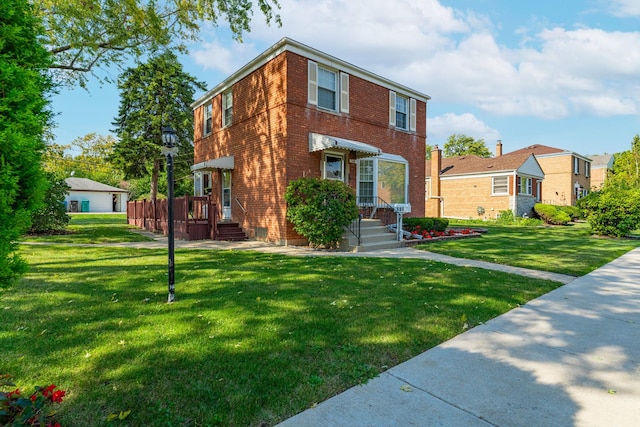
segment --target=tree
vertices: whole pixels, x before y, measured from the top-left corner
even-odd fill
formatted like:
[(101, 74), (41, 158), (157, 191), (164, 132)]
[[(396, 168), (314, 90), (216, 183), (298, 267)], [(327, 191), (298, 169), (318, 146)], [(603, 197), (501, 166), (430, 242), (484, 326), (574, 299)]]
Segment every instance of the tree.
[(177, 131), (179, 152), (174, 161), (176, 176), (190, 173), (190, 166), (193, 160), (193, 115), (191, 107), (196, 89), (205, 90), (204, 83), (200, 82), (184, 71), (176, 56), (171, 52), (167, 51), (151, 59), (148, 62), (126, 70), (121, 76), (118, 83), (121, 97), (118, 116), (113, 124), (117, 127), (114, 131), (119, 139), (110, 158), (113, 163), (124, 173), (126, 179), (151, 176), (150, 198), (155, 201), (158, 191), (158, 178), (163, 160), (161, 153), (163, 126), (171, 125)]
[(461, 134), (453, 134), (448, 139), (443, 148), (443, 157), (453, 157), (467, 155), (478, 155), (476, 156), (487, 158), (492, 156), (492, 154), (486, 146), (484, 139), (475, 140), (471, 137)]
[[(44, 156), (43, 163), (45, 171), (51, 172), (58, 176), (63, 178), (71, 176), (91, 179), (109, 185), (118, 186), (123, 179), (123, 174), (110, 161), (116, 141), (112, 136), (105, 136), (91, 133), (71, 141), (71, 145), (65, 146), (54, 144), (49, 144)], [(74, 147), (80, 154), (72, 156), (64, 152)]]
[(50, 122), (51, 115), (48, 109), (47, 93), (52, 91), (52, 82), (46, 71), (50, 61), (48, 51), (38, 42), (42, 29), (34, 15), (34, 7), (26, 0), (3, 0), (0, 4), (0, 227), (0, 287), (8, 285), (27, 266), (17, 254), (17, 241), (30, 227), (31, 213), (41, 205), (46, 186), (41, 167), (45, 128)]
[[(56, 60), (50, 65), (71, 81), (78, 80), (82, 86), (86, 83), (86, 73), (104, 65), (121, 64), (131, 55), (138, 57), (160, 48), (171, 47), (179, 51), (186, 51), (185, 44), (198, 39), (201, 26), (207, 24), (217, 25), (221, 19), (228, 23), (235, 38), (241, 41), (243, 33), (250, 31), (250, 24), (254, 11), (253, 0), (159, 0), (155, 1), (135, 0), (120, 1), (102, 0), (39, 0), (37, 12), (45, 28), (45, 44)], [(257, 4), (267, 23), (275, 22), (281, 25), (280, 16), (273, 11), (280, 8), (277, 0), (258, 0)]]
[(605, 182), (605, 187), (624, 188), (636, 188), (640, 187), (640, 135), (636, 134), (632, 141), (630, 150), (615, 155), (612, 175)]

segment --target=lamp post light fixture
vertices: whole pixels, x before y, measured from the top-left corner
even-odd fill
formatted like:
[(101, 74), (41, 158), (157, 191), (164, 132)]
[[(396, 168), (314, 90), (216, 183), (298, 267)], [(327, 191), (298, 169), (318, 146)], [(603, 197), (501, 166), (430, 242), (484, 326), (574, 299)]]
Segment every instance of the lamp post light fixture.
[(167, 202), (168, 216), (167, 214), (168, 228), (168, 303), (172, 303), (175, 299), (174, 262), (174, 194), (173, 171), (173, 157), (177, 152), (177, 137), (176, 132), (171, 126), (166, 126), (162, 128), (162, 141), (164, 145), (162, 149), (162, 154), (166, 155), (167, 161), (167, 181), (168, 187)]

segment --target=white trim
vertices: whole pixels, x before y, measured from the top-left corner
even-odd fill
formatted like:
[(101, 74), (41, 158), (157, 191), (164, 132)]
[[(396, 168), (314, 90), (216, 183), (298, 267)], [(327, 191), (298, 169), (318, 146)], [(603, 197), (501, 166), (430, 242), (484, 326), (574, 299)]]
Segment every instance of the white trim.
[(415, 90), (377, 75), (368, 71), (296, 41), (285, 37), (266, 50), (212, 89), (208, 91), (191, 104), (192, 109), (196, 108), (250, 74), (285, 51), (295, 53), (313, 61), (323, 63), (352, 75), (386, 88), (390, 88), (399, 92), (404, 93), (426, 103), (431, 97)]
[(191, 167), (191, 171), (211, 170), (216, 169), (226, 169), (230, 170), (234, 169), (234, 156), (225, 156), (221, 157), (196, 164)]
[(349, 140), (332, 136), (319, 134), (310, 132), (309, 135), (309, 152), (313, 152), (330, 149), (343, 149), (349, 151), (353, 151), (366, 154), (368, 156), (377, 156), (381, 154), (382, 150), (371, 145), (361, 142)]
[[(330, 151), (324, 151), (322, 158), (322, 173), (323, 179), (327, 179), (332, 180), (345, 182), (346, 170), (346, 164), (345, 153)], [(326, 168), (327, 162), (327, 156), (331, 156), (333, 157), (340, 158), (341, 162), (341, 174), (340, 178), (327, 177), (327, 172)]]

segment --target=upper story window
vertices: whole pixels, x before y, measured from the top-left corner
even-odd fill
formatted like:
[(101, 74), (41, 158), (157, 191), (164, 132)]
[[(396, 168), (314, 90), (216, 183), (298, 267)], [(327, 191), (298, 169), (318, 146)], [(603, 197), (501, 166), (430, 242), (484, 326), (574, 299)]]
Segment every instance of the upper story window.
[(579, 174), (579, 159), (577, 157), (573, 157), (574, 161), (574, 167), (573, 165), (574, 170), (574, 174)]
[(233, 107), (233, 100), (232, 91), (230, 90), (223, 93), (222, 96), (222, 108), (223, 112), (222, 121), (222, 126), (225, 127), (232, 125)]
[(502, 176), (498, 177), (492, 177), (492, 194), (496, 195), (498, 194), (502, 195), (503, 194), (508, 194), (509, 188), (508, 176)]
[(398, 129), (410, 131), (416, 131), (416, 124), (417, 114), (416, 116), (417, 103), (415, 99), (402, 96), (393, 91), (390, 91), (389, 104), (389, 119), (390, 125)]
[(208, 103), (204, 105), (203, 114), (204, 114), (203, 121), (203, 135), (211, 134), (212, 130), (212, 103)]
[(585, 162), (585, 175), (586, 177), (590, 177), (590, 163), (586, 161)]
[(336, 71), (323, 67), (312, 61), (308, 61), (308, 100), (309, 104), (315, 105), (326, 110), (347, 113), (349, 112), (349, 75), (345, 73)]

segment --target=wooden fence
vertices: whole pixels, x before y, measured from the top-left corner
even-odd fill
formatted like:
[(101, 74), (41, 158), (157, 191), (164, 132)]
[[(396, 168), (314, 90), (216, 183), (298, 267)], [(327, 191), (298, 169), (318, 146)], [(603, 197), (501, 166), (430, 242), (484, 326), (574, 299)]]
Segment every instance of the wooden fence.
[[(215, 239), (217, 232), (217, 207), (208, 196), (200, 197), (187, 196), (174, 198), (174, 235), (176, 239), (187, 240)], [(140, 201), (128, 201), (127, 206), (127, 220), (129, 224), (156, 233), (168, 234), (168, 199), (158, 199), (154, 201), (145, 199)]]

